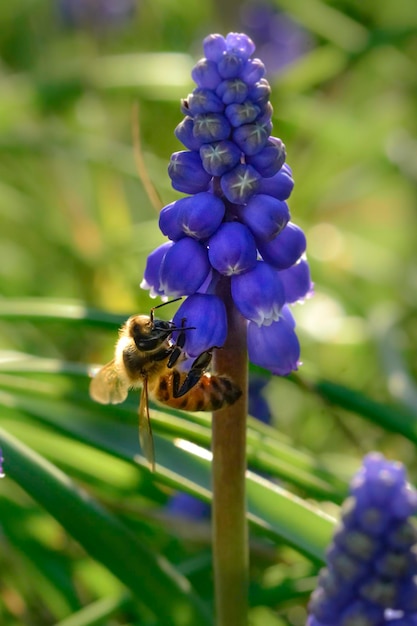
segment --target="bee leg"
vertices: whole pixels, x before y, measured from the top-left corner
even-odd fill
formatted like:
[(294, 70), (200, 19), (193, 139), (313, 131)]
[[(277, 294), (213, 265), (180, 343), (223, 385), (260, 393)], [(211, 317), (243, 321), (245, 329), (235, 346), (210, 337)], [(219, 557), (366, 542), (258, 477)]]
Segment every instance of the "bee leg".
[[(172, 346), (170, 357), (167, 363), (167, 368), (172, 368), (178, 360), (181, 355), (183, 348), (185, 344), (186, 335), (184, 331), (181, 331), (178, 335), (177, 341), (173, 347)], [(181, 328), (185, 327), (186, 318), (183, 318), (181, 324)]]
[(194, 361), (181, 386), (179, 386), (180, 379), (179, 376), (173, 376), (173, 397), (176, 398), (181, 397), (184, 395), (197, 384), (209, 366), (212, 358), (212, 350), (207, 350), (198, 356)]
[(155, 361), (160, 361), (165, 359), (171, 356), (172, 354), (172, 348), (168, 348), (168, 349), (159, 352), (153, 355), (152, 360)]

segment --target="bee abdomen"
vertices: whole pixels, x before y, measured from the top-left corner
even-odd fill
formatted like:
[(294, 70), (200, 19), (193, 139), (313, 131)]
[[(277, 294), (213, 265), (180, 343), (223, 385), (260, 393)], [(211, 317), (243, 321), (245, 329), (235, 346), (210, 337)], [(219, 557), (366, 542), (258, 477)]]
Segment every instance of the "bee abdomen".
[(222, 399), (220, 406), (213, 406), (211, 410), (215, 410), (224, 406), (234, 404), (242, 394), (241, 389), (229, 378), (222, 376), (213, 375), (209, 377), (211, 393), (213, 399), (217, 396)]
[(209, 411), (218, 410), (237, 401), (242, 393), (240, 389), (232, 380), (227, 377), (207, 374), (203, 374), (199, 381), (184, 395), (178, 398), (174, 397), (173, 392), (173, 378), (185, 379), (185, 375), (174, 369), (160, 378), (157, 385), (152, 390), (155, 400), (176, 408), (188, 411)]

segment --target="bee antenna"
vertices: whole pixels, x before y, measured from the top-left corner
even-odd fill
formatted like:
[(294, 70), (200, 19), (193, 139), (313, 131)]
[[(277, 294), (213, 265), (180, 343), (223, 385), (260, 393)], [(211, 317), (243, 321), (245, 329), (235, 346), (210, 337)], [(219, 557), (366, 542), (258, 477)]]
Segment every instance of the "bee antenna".
[(175, 299), (169, 301), (163, 302), (151, 308), (150, 313), (150, 317), (152, 323), (154, 320), (154, 311), (157, 309), (172, 303), (182, 300), (182, 297), (179, 297)]
[(171, 330), (171, 332), (178, 331), (183, 331), (196, 329), (196, 327), (172, 327)]

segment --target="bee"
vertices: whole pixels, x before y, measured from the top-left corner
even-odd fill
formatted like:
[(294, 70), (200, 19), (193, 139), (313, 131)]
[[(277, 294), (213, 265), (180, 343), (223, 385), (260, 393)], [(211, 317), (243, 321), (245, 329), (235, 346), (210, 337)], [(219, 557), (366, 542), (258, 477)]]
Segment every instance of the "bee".
[[(195, 327), (186, 327), (184, 318), (179, 328), (173, 322), (161, 320), (154, 317), (154, 310), (169, 303), (163, 303), (152, 308), (149, 315), (135, 315), (129, 318), (119, 331), (119, 338), (116, 344), (114, 358), (100, 369), (90, 383), (90, 397), (101, 404), (115, 404), (123, 402), (127, 397), (129, 389), (142, 386), (139, 408), (139, 436), (141, 447), (152, 471), (155, 469), (154, 446), (149, 413), (149, 398), (174, 408), (190, 411), (214, 411), (234, 403), (241, 395), (241, 389), (229, 378), (208, 373), (214, 347), (204, 352), (194, 360), (189, 371), (182, 371), (175, 366), (185, 360), (183, 349), (187, 332)], [(178, 336), (175, 342), (171, 339), (174, 331), (178, 331)]]

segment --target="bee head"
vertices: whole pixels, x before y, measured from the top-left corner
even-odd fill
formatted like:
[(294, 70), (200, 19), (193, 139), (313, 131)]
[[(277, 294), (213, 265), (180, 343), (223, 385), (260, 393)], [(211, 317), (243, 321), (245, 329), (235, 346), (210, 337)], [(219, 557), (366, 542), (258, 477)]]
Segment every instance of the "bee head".
[(152, 351), (160, 347), (163, 342), (166, 341), (173, 331), (174, 327), (172, 323), (163, 320), (155, 319), (146, 315), (138, 315), (129, 319), (127, 323), (128, 334), (132, 337), (138, 350), (143, 351)]

